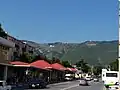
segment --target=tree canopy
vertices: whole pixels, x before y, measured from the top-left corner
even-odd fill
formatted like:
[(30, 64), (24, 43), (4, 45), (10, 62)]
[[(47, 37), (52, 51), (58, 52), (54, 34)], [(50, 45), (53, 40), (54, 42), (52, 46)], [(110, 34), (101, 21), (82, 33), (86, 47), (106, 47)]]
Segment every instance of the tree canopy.
[(76, 66), (80, 68), (84, 73), (87, 73), (91, 70), (89, 65), (86, 63), (84, 59), (82, 59), (76, 63)]
[(118, 59), (116, 59), (116, 60), (110, 63), (110, 69), (114, 71), (118, 71)]
[(7, 35), (3, 29), (1, 23), (0, 25), (0, 37), (7, 38)]
[(65, 67), (72, 67), (72, 66), (69, 61), (62, 61), (62, 65)]
[(22, 61), (23, 62), (31, 63), (34, 57), (35, 56), (33, 56), (28, 53), (25, 53), (21, 54), (18, 60)]
[(94, 65), (93, 71), (94, 75), (98, 75), (101, 74), (102, 70), (103, 67), (98, 65), (96, 65), (95, 67)]

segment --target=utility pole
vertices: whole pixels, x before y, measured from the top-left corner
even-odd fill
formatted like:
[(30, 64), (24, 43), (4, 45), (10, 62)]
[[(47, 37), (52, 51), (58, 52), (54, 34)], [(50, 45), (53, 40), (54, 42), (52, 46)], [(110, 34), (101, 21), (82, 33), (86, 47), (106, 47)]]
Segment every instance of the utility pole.
[(91, 72), (93, 76), (94, 75), (93, 71), (94, 67), (92, 64), (91, 68)]
[(119, 68), (119, 90), (120, 88), (120, 0), (119, 0), (118, 4), (119, 2), (119, 9), (118, 7), (119, 13), (119, 45), (118, 56)]

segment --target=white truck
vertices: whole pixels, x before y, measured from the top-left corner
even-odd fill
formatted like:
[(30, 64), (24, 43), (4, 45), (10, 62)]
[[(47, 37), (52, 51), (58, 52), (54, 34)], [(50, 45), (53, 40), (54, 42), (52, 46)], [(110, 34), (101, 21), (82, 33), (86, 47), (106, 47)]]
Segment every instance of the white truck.
[(106, 88), (110, 88), (114, 86), (115, 87), (116, 85), (116, 89), (118, 85), (119, 75), (118, 71), (107, 71), (103, 73), (105, 74), (103, 75), (104, 79), (103, 77), (104, 84)]
[(102, 69), (102, 81), (104, 82), (106, 78), (105, 73), (106, 75), (107, 69)]

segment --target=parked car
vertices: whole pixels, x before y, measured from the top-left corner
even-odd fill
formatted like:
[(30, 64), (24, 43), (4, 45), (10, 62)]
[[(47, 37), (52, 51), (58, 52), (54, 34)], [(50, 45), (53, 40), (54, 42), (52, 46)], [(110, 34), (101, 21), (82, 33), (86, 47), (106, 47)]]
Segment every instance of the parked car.
[(4, 81), (0, 80), (0, 90), (11, 90), (11, 85), (7, 85), (6, 82), (7, 81)]
[(80, 79), (80, 81), (79, 85), (84, 86), (88, 86), (89, 85), (86, 79)]
[(99, 78), (95, 77), (97, 78), (94, 78), (94, 82), (99, 82)]
[(24, 90), (25, 88), (23, 84), (12, 84), (11, 86), (11, 90)]
[(47, 84), (46, 82), (40, 79), (34, 79), (36, 78), (28, 80), (28, 84), (29, 88), (46, 88)]
[(25, 88), (23, 83), (20, 83), (15, 80), (15, 78), (14, 78), (10, 77), (12, 78), (7, 78), (6, 82), (8, 86), (9, 84), (11, 86), (11, 90), (24, 90)]
[(87, 77), (85, 78), (87, 81), (91, 81), (91, 77)]
[(65, 76), (65, 80), (68, 81), (72, 81), (74, 78), (72, 74), (66, 74)]

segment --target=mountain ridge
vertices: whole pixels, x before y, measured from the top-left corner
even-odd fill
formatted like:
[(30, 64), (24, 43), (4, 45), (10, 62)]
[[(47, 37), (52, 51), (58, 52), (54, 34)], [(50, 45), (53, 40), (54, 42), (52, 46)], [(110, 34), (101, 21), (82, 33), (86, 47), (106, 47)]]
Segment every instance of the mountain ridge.
[[(21, 40), (27, 42), (27, 44), (34, 46), (38, 48), (43, 51), (44, 54), (49, 58), (51, 58), (53, 56), (60, 58), (60, 60), (67, 60), (74, 64), (75, 63), (79, 60), (81, 59), (79, 58), (84, 58), (88, 63), (93, 65), (98, 63), (99, 60), (101, 63), (102, 64), (108, 64), (108, 63), (113, 61), (114, 60), (118, 57), (118, 40), (106, 41), (87, 41), (80, 43), (67, 43), (59, 42), (51, 43), (47, 43), (41, 44), (43, 43), (38, 43), (31, 41), (25, 40)], [(50, 47), (50, 45), (52, 45), (55, 47)]]

